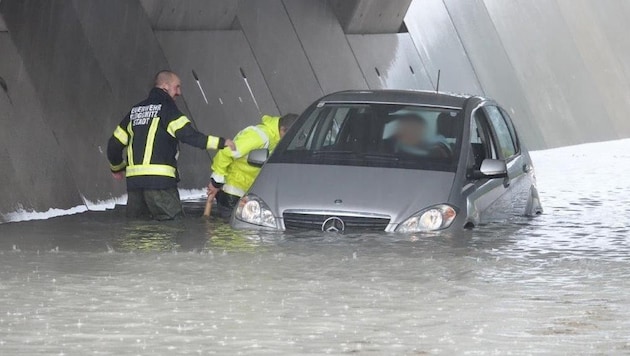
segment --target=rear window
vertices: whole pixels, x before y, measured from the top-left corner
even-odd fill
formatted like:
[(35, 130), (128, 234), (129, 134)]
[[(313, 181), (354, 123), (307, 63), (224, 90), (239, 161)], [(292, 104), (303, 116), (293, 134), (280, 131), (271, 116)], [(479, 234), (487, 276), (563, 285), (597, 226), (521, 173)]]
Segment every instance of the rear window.
[(463, 125), (459, 110), (429, 108), (420, 106), (381, 104), (327, 104), (318, 106), (301, 118), (297, 126), (281, 143), (272, 158), (271, 162), (383, 167), (449, 171), (454, 171), (456, 168)]

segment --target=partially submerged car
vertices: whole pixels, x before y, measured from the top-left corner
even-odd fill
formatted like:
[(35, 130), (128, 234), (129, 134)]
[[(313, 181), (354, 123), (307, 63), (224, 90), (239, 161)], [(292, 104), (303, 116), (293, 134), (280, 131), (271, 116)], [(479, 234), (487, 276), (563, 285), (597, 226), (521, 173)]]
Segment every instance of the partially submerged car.
[(267, 150), (257, 150), (249, 154), (249, 163), (263, 167), (249, 193), (241, 199), (232, 217), (232, 225), (236, 228), (264, 228), (282, 230), (305, 229), (329, 232), (378, 231), (407, 233), (471, 228), (480, 224), (509, 218), (515, 215), (535, 215), (542, 212), (531, 158), (521, 141), (507, 112), (492, 100), (474, 96), (462, 96), (431, 92), (385, 90), (381, 91), (348, 91), (331, 94), (318, 100), (304, 112), (270, 157)]

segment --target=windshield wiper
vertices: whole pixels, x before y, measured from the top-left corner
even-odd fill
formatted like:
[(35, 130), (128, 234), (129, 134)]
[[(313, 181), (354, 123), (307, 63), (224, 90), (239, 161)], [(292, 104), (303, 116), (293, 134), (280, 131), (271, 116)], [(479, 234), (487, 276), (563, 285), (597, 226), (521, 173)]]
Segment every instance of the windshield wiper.
[(358, 153), (354, 151), (331, 150), (330, 150), (319, 150), (315, 151), (312, 151), (311, 154), (313, 156), (356, 156)]
[(360, 157), (368, 160), (375, 161), (400, 161), (401, 159), (398, 155), (394, 154), (384, 153), (362, 153), (364, 154), (360, 154)]
[(401, 160), (399, 156), (394, 154), (382, 153), (364, 153), (355, 151), (339, 150), (318, 150), (311, 153), (312, 156), (328, 156), (334, 158), (350, 159), (359, 160), (369, 161), (390, 162), (397, 162)]
[(313, 153), (311, 154), (352, 154), (357, 153), (356, 151), (348, 150), (315, 150), (311, 152)]

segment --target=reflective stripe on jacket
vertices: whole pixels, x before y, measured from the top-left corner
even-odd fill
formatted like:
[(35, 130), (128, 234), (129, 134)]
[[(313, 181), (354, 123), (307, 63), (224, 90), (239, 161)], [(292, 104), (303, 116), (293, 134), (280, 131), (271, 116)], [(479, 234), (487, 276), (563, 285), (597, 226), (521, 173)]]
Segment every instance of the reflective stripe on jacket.
[(236, 147), (236, 151), (232, 151), (228, 148), (223, 149), (218, 152), (214, 158), (212, 166), (212, 177), (217, 183), (224, 184), (223, 191), (229, 194), (237, 196), (243, 196), (251, 187), (260, 171), (260, 168), (248, 164), (247, 159), (250, 152), (254, 150), (266, 148), (273, 151), (280, 140), (279, 128), (278, 126), (280, 117), (263, 116), (260, 124), (248, 127), (239, 132), (234, 139), (234, 143)]

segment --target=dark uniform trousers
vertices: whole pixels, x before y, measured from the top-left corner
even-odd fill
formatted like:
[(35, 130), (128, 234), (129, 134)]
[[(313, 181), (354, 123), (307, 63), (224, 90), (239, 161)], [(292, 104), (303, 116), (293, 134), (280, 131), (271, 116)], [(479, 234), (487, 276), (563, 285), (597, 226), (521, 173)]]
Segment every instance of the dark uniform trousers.
[(240, 199), (240, 197), (226, 193), (222, 190), (217, 193), (216, 199), (217, 203), (218, 213), (219, 217), (226, 219), (230, 218), (232, 214)]
[(147, 189), (133, 190), (128, 191), (127, 212), (127, 218), (151, 218), (160, 221), (178, 219), (182, 218), (184, 214), (181, 203), (179, 193), (176, 187), (171, 189), (151, 190)]

